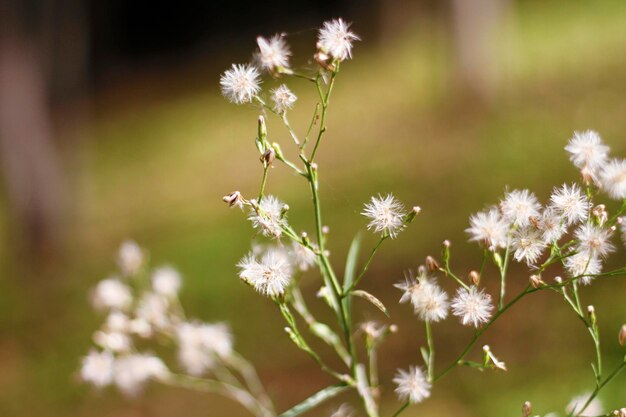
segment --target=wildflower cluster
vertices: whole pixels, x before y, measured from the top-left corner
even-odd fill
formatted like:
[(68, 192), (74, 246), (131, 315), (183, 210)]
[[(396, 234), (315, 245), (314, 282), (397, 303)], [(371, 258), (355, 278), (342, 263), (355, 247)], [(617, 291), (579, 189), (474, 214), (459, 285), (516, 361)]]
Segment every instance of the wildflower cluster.
[[(312, 66), (299, 70), (291, 65), (292, 53), (285, 34), (257, 38), (258, 47), (251, 63), (233, 64), (220, 78), (221, 92), (230, 103), (255, 105), (259, 112), (255, 145), (259, 157), (261, 180), (254, 197), (235, 190), (222, 198), (229, 207), (240, 209), (251, 225), (255, 241), (237, 265), (239, 280), (273, 304), (284, 320), (285, 336), (337, 381), (278, 415), (250, 365), (233, 350), (232, 336), (224, 323), (209, 324), (187, 319), (178, 300), (181, 278), (171, 267), (149, 271), (145, 254), (135, 243), (124, 243), (120, 252), (120, 277), (99, 282), (93, 296), (93, 307), (108, 313), (104, 326), (93, 335), (97, 347), (83, 359), (82, 378), (101, 388), (112, 383), (128, 394), (137, 393), (148, 380), (192, 388), (197, 387), (227, 395), (258, 416), (296, 417), (349, 390), (357, 395), (367, 417), (379, 417), (383, 385), (378, 374), (378, 350), (389, 336), (399, 331), (394, 324), (372, 320), (356, 325), (355, 300), (363, 300), (370, 314), (388, 314), (387, 308), (377, 297), (359, 287), (382, 243), (399, 237), (420, 212), (418, 205), (409, 209), (391, 194), (378, 194), (362, 205), (363, 224), (377, 239), (365, 259), (361, 255), (362, 236), (358, 232), (347, 253), (343, 276), (335, 271), (328, 247), (329, 228), (323, 221), (319, 188), (320, 168), (316, 156), (326, 134), (326, 122), (332, 91), (342, 64), (352, 57), (354, 42), (360, 39), (343, 19), (325, 22), (319, 31)], [(621, 216), (626, 210), (626, 161), (609, 159), (609, 150), (596, 132), (576, 133), (565, 149), (581, 174), (582, 182), (556, 186), (544, 205), (530, 190), (508, 190), (499, 203), (469, 217), (468, 239), (481, 245), (483, 256), (479, 267), (469, 272), (466, 279), (452, 272), (450, 242), (444, 242), (440, 261), (429, 255), (422, 266), (394, 286), (402, 292), (399, 302), (409, 304), (425, 331), (422, 364), (398, 370), (392, 380), (401, 406), (392, 416), (399, 416), (411, 405), (427, 400), (438, 381), (459, 365), (484, 370), (507, 371), (507, 365), (485, 344), (477, 361), (466, 358), (485, 331), (514, 304), (527, 295), (542, 290), (551, 290), (566, 301), (587, 328), (596, 349), (594, 392), (573, 400), (567, 409), (568, 417), (602, 414), (596, 396), (626, 365), (626, 360), (607, 373), (603, 368), (596, 311), (592, 305), (583, 310), (579, 285), (589, 285), (596, 278), (626, 274), (626, 267), (602, 273), (607, 257), (617, 249), (616, 238), (620, 231), (626, 241), (626, 223)], [(270, 170), (274, 165), (294, 172), (310, 194), (313, 231), (290, 221), (290, 207), (278, 196), (268, 193)], [(475, 329), (473, 337), (453, 362), (436, 372), (434, 326), (452, 316), (462, 325)], [(288, 117), (298, 102), (286, 79), (311, 85), (318, 96), (310, 123), (301, 131), (293, 128)], [(315, 318), (303, 296), (300, 275), (307, 270), (318, 278), (318, 299), (336, 316), (336, 323), (325, 323)], [(136, 340), (166, 340), (176, 347), (178, 364), (168, 366), (156, 355), (137, 348)], [(507, 300), (506, 285), (512, 260), (529, 268), (529, 282), (523, 292)], [(316, 337), (336, 355), (333, 367), (308, 341)], [(615, 212), (593, 201), (603, 193), (623, 203)], [(496, 274), (500, 289), (496, 303), (484, 285)], [(283, 133), (268, 132), (267, 117), (275, 117), (284, 127)], [(342, 404), (331, 417), (356, 416), (352, 408)], [(567, 278), (546, 279), (552, 268), (561, 267)], [(274, 87), (262, 88), (263, 73), (278, 81)], [(298, 154), (292, 162), (283, 151), (283, 146)], [(531, 417), (532, 406), (524, 403), (523, 417)], [(620, 344), (626, 343), (626, 326), (620, 330)], [(283, 135), (289, 139), (281, 145), (279, 139)]]
[[(126, 241), (121, 245), (118, 255), (119, 276), (101, 280), (95, 287), (91, 296), (92, 305), (97, 311), (107, 314), (103, 324), (93, 335), (94, 346), (82, 360), (80, 375), (82, 379), (98, 388), (114, 385), (125, 395), (134, 396), (141, 392), (146, 384), (151, 381), (169, 385), (195, 387), (225, 395), (242, 404), (256, 416), (274, 416), (272, 406), (251, 365), (233, 350), (233, 339), (229, 329), (224, 323), (208, 323), (187, 319), (178, 298), (178, 294), (181, 287), (181, 275), (169, 265), (149, 270), (147, 253), (132, 241)], [(169, 365), (154, 352), (160, 350), (160, 345), (175, 346), (177, 363)], [(152, 350), (146, 350), (146, 346), (152, 346)]]

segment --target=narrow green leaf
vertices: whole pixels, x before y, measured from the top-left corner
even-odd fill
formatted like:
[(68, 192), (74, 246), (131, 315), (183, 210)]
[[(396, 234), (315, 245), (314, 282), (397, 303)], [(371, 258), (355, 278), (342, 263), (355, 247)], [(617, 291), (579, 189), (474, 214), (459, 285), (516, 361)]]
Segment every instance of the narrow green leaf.
[(329, 399), (348, 389), (347, 384), (337, 384), (325, 388), (311, 396), (282, 414), (278, 417), (293, 417), (298, 416), (317, 406), (328, 399)]
[(420, 351), (423, 359), (426, 365), (427, 364), (429, 363), (429, 355), (428, 350), (424, 347), (420, 347)]
[(365, 291), (361, 290), (352, 290), (352, 295), (360, 297), (368, 301), (378, 308), (380, 310), (388, 317), (389, 317), (388, 311), (384, 305), (381, 301), (371, 294)]
[(347, 256), (345, 269), (344, 276), (344, 280), (343, 285), (344, 291), (348, 291), (352, 285), (356, 274), (357, 263), (360, 250), (362, 233), (361, 235), (360, 231), (354, 238), (352, 242)]

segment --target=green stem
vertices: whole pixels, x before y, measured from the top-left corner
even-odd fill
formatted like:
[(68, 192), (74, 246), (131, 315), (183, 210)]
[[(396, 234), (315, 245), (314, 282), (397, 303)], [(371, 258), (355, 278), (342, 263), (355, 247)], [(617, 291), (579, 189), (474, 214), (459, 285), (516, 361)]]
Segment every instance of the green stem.
[(407, 401), (394, 413), (392, 417), (396, 417), (400, 415), (410, 404), (410, 403), (411, 402)]
[(260, 204), (263, 197), (267, 180), (268, 172), (268, 168), (269, 168), (268, 164), (264, 163), (263, 175), (259, 193), (258, 200), (257, 200), (259, 204)]
[(361, 272), (353, 282), (349, 289), (343, 293), (343, 298), (354, 289), (355, 289), (358, 284), (367, 271), (369, 266), (375, 255), (377, 251), (381, 245), (389, 236), (385, 233), (379, 240), (372, 250)]
[(497, 311), (491, 319), (480, 329), (476, 331), (473, 337), (463, 350), (451, 364), (447, 366), (444, 370), (434, 377), (433, 382), (438, 380), (445, 375), (455, 367), (463, 360), (465, 356), (478, 340), (480, 337), (499, 317), (501, 315), (525, 296), (539, 290), (529, 286), (520, 293), (501, 309)]
[(434, 367), (435, 355), (434, 340), (432, 335), (432, 331), (430, 322), (426, 319), (425, 324), (427, 343), (429, 352), (427, 368), (429, 382), (432, 383), (434, 380)]
[(327, 111), (331, 94), (334, 86), (335, 78), (339, 69), (338, 65), (337, 63), (337, 68), (332, 72), (330, 81), (328, 89), (325, 95), (322, 91), (320, 81), (320, 76), (317, 77), (316, 81), (316, 85), (319, 96), (322, 103), (322, 110), (321, 114), (320, 127), (315, 145), (312, 153), (310, 159), (311, 163), (313, 161), (316, 155), (318, 147), (321, 141), (322, 137), (326, 131), (326, 119)]
[(587, 400), (583, 406), (581, 410), (576, 410), (578, 416), (586, 410), (586, 409), (595, 398), (604, 386), (606, 385), (615, 377), (621, 372), (626, 365), (626, 356), (619, 365), (609, 374), (605, 380), (598, 384)]
[(307, 143), (309, 139), (309, 137), (313, 127), (316, 123), (320, 105), (321, 104), (317, 103), (310, 123), (306, 134), (305, 138), (300, 147), (301, 150), (303, 150)]
[(506, 277), (508, 266), (510, 255), (510, 243), (508, 243), (505, 252), (503, 263), (500, 269), (501, 282), (500, 283), (500, 292), (498, 306), (498, 310), (502, 310), (506, 293)]

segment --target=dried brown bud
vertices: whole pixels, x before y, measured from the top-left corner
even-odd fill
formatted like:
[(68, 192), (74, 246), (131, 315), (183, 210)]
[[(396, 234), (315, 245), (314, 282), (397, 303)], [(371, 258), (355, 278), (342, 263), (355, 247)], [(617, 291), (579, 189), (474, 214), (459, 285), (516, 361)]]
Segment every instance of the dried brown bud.
[(531, 275), (529, 279), (531, 284), (534, 288), (539, 288), (543, 283), (540, 276), (538, 275)]
[(229, 204), (230, 208), (235, 206), (239, 207), (243, 207), (243, 198), (240, 192), (239, 191), (235, 191), (223, 197), (223, 201)]
[(468, 277), (468, 281), (474, 285), (477, 286), (481, 283), (480, 282), (481, 276), (480, 275), (477, 271), (473, 270), (469, 272)]
[(532, 413), (532, 405), (529, 401), (525, 401), (522, 408), (522, 416), (525, 417), (529, 417)]
[(276, 157), (276, 153), (274, 149), (270, 147), (270, 148), (265, 151), (262, 156), (261, 159), (265, 166), (268, 166), (272, 164)]
[(433, 272), (439, 270), (440, 266), (436, 260), (431, 256), (427, 256), (425, 260), (426, 265), (429, 271)]
[(618, 335), (619, 342), (621, 346), (626, 346), (626, 324), (623, 324), (619, 332), (619, 337)]

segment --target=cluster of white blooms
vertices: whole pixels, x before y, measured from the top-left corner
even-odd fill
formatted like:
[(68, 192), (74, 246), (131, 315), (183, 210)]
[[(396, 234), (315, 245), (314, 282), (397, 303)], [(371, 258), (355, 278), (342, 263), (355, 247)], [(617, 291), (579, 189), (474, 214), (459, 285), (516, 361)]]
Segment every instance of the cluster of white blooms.
[(386, 196), (372, 197), (370, 202), (366, 204), (364, 209), (361, 214), (370, 219), (370, 221), (367, 227), (376, 232), (394, 238), (403, 230), (406, 224), (405, 220), (407, 215), (406, 211), (402, 203), (397, 200), (391, 193)]
[[(611, 241), (616, 226), (606, 224), (608, 217), (604, 205), (594, 206), (589, 195), (576, 184), (564, 184), (555, 188), (544, 208), (534, 194), (527, 190), (514, 190), (506, 193), (504, 198), (497, 207), (493, 207), (470, 217), (470, 227), (466, 230), (471, 240), (482, 244), (491, 251), (496, 252), (505, 248), (510, 248), (515, 260), (534, 266), (556, 245), (566, 236), (572, 237), (574, 245), (568, 244), (569, 252), (565, 254), (563, 264), (570, 276), (581, 278), (584, 283), (589, 283), (593, 275), (601, 273), (602, 259), (614, 251), (615, 247)], [(576, 133), (565, 148), (569, 152), (571, 161), (580, 169), (588, 186), (594, 184), (613, 198), (620, 199), (626, 198), (626, 165), (621, 161), (608, 159), (609, 147), (603, 144), (598, 134), (592, 131), (588, 131), (581, 133)]]
[(224, 324), (207, 324), (185, 321), (183, 313), (178, 302), (178, 295), (181, 285), (181, 277), (178, 271), (168, 266), (155, 268), (147, 280), (137, 274), (146, 267), (144, 252), (135, 242), (127, 241), (122, 244), (118, 256), (118, 266), (128, 282), (115, 278), (108, 278), (99, 282), (93, 291), (92, 302), (95, 309), (106, 312), (107, 316), (103, 324), (93, 335), (93, 340), (99, 349), (93, 349), (83, 358), (80, 373), (83, 380), (99, 388), (115, 384), (125, 395), (135, 395), (149, 380), (166, 380), (171, 373), (160, 358), (148, 352), (140, 352), (136, 346), (146, 343), (137, 343), (137, 339), (145, 340), (157, 337), (172, 339), (178, 346), (178, 355), (181, 365), (189, 374), (200, 375), (215, 364), (216, 360), (228, 358), (232, 351), (232, 338), (228, 329)]
[(431, 385), (428, 381), (426, 376), (421, 367), (411, 366), (408, 371), (400, 369), (392, 381), (397, 385), (395, 391), (400, 399), (415, 404), (422, 401), (430, 396)]

